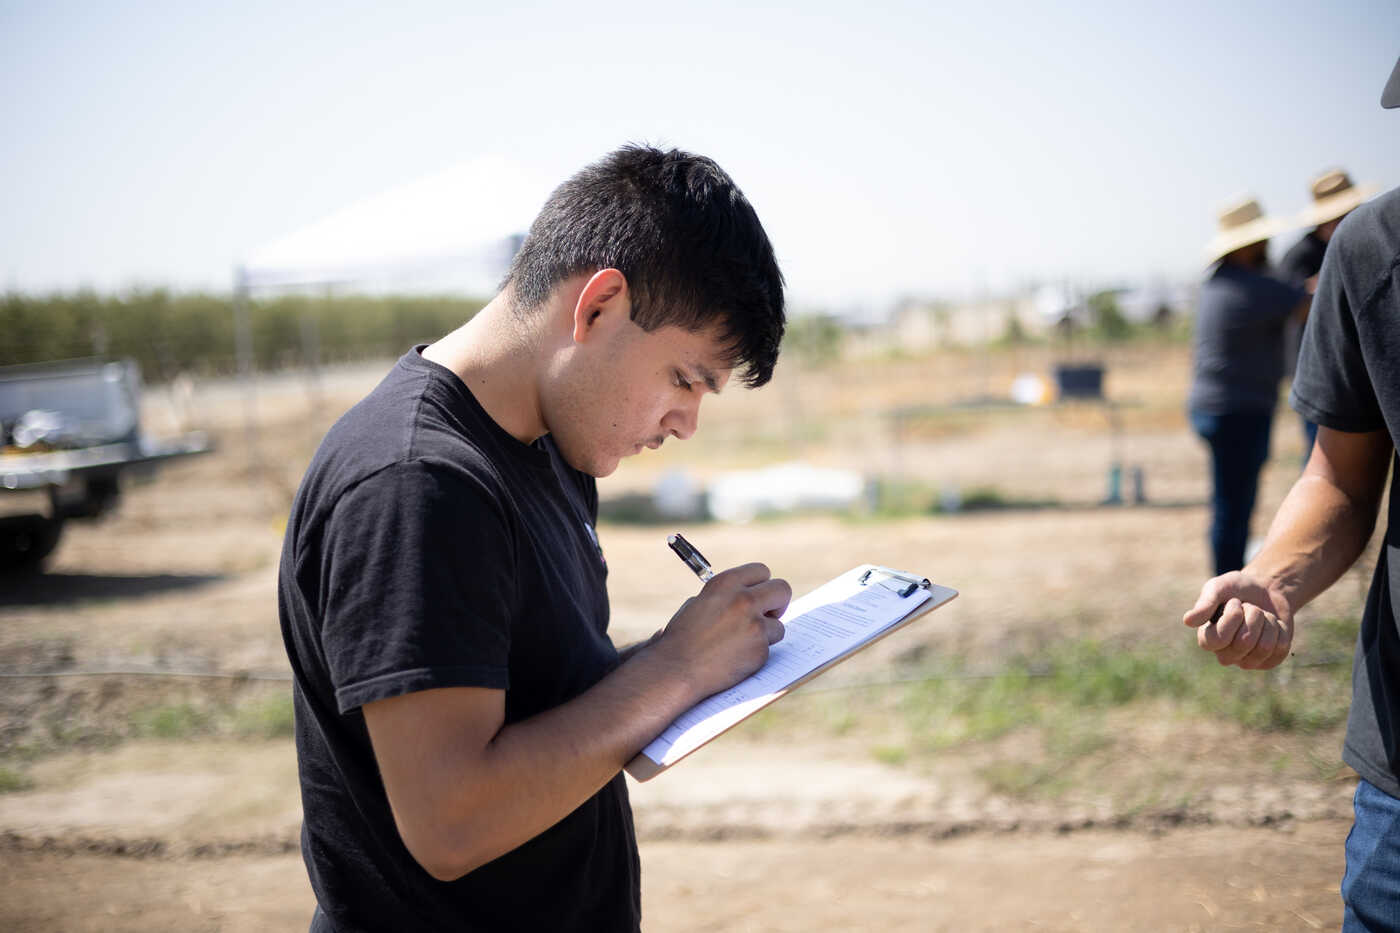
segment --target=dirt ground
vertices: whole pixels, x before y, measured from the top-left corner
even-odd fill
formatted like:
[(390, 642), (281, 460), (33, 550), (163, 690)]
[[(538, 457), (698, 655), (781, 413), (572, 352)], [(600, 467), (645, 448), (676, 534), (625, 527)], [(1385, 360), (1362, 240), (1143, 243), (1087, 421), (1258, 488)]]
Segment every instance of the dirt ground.
[[(253, 404), (233, 384), (198, 387), (194, 419), (218, 438), (219, 452), (168, 466), (153, 482), (128, 488), (120, 511), (96, 524), (72, 524), (42, 576), (0, 580), (0, 866), (0, 930), (304, 930), (313, 901), (295, 847), (300, 818), (292, 744), (274, 720), (289, 687), (276, 616), (275, 573), (284, 516), (302, 469), (327, 425), (383, 372), (378, 364), (262, 379)], [(1339, 733), (1263, 734), (1205, 716), (1135, 708), (1106, 721), (1118, 741), (1095, 779), (1051, 800), (1010, 797), (978, 777), (996, 747), (959, 748), (914, 768), (871, 755), (871, 737), (808, 729), (738, 732), (632, 792), (644, 862), (644, 910), (649, 930), (1334, 930), (1352, 778), (1338, 763)], [(1108, 355), (1108, 395), (1116, 402), (1019, 409), (985, 403), (1021, 372), (1049, 373), (1048, 349), (857, 361), (826, 369), (787, 368), (759, 392), (728, 391), (705, 407), (698, 438), (631, 461), (599, 486), (604, 499), (648, 489), (664, 474), (681, 471), (701, 482), (726, 469), (793, 459), (912, 479), (941, 491), (992, 488), (1016, 508), (879, 520), (807, 515), (734, 524), (680, 525), (717, 565), (762, 559), (801, 592), (862, 561), (915, 568), (962, 592), (953, 603), (826, 676), (830, 689), (877, 678), (907, 658), (950, 653), (988, 663), (1063, 638), (1090, 636), (1168, 648), (1192, 637), (1178, 622), (1205, 577), (1206, 456), (1184, 423), (1186, 348), (1134, 346)], [(651, 634), (695, 586), (664, 545), (665, 527), (608, 523), (599, 529), (611, 570), (612, 628), (619, 644)], [(1255, 519), (1259, 534), (1298, 471), (1297, 421), (1281, 413)], [(1304, 619), (1356, 615), (1367, 575), (1363, 566), (1307, 610)], [(149, 426), (170, 431), (180, 421), (159, 390), (150, 393)], [(1112, 462), (1123, 465), (1128, 505), (1102, 506)], [(1131, 468), (1140, 469), (1146, 501), (1132, 504)]]
[[(1341, 846), (1348, 823), (1332, 820), (1279, 828), (1194, 827), (1159, 835), (1107, 831), (1055, 834), (978, 835), (948, 840), (857, 838), (818, 842), (727, 841), (712, 843), (649, 842), (642, 846), (644, 928), (683, 931), (1081, 931), (1327, 930), (1340, 926), (1336, 883), (1341, 871)], [(305, 929), (313, 901), (297, 854), (186, 859), (120, 858), (82, 853), (39, 852), (6, 853), (6, 885), (0, 892), (0, 922), (15, 933), (46, 931), (261, 931)]]

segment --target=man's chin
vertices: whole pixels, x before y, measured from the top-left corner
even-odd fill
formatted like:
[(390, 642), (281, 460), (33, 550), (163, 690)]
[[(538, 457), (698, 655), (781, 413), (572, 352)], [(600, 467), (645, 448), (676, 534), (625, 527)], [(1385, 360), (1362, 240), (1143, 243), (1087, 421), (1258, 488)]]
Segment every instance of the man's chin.
[(615, 457), (608, 460), (597, 461), (589, 464), (581, 468), (581, 471), (597, 479), (605, 478), (615, 472), (619, 466), (621, 461), (621, 457)]

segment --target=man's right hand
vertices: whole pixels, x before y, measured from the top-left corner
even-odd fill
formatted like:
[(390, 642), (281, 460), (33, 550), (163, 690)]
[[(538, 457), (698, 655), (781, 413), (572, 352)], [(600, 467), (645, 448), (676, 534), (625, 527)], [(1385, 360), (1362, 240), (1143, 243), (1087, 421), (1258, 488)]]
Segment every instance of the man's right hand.
[(1246, 571), (1234, 571), (1213, 578), (1205, 583), (1195, 605), (1183, 615), (1183, 623), (1196, 628), (1198, 645), (1204, 650), (1213, 652), (1221, 665), (1236, 665), (1243, 669), (1267, 669), (1275, 667), (1289, 655), (1293, 633), (1292, 609), (1283, 595)]
[(769, 647), (783, 638), (784, 627), (779, 618), (791, 600), (791, 588), (786, 581), (772, 577), (769, 568), (760, 563), (750, 563), (721, 572), (706, 583), (699, 594), (683, 604), (648, 650), (660, 653), (695, 687), (698, 699), (722, 691), (758, 670), (767, 659)]

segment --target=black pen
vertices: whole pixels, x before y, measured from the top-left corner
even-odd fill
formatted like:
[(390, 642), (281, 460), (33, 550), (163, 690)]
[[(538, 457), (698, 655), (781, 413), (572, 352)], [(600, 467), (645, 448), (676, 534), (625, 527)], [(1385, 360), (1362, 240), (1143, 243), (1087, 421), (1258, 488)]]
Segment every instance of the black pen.
[(668, 536), (667, 542), (670, 547), (680, 558), (699, 578), (703, 582), (709, 581), (714, 575), (709, 562), (679, 533)]

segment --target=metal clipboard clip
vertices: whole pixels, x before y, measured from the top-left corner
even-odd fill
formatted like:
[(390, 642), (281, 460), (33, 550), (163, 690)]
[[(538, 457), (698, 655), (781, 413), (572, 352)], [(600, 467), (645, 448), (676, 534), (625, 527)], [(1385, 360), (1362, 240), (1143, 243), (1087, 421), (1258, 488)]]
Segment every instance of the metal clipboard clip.
[(931, 589), (931, 581), (923, 577), (919, 577), (888, 568), (876, 566), (866, 570), (860, 577), (858, 582), (863, 585), (867, 584), (873, 576), (879, 575), (875, 582), (884, 586), (894, 592), (902, 598), (911, 595), (917, 588)]

